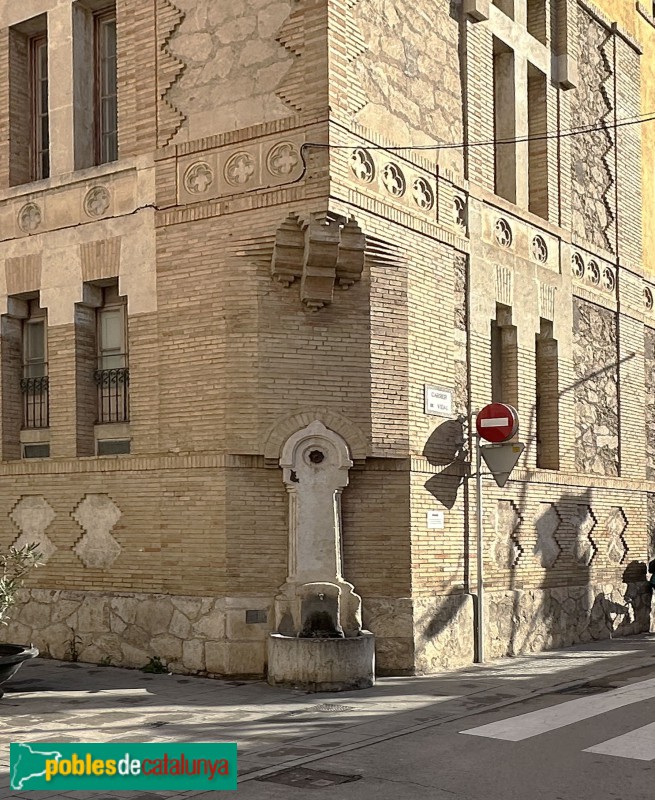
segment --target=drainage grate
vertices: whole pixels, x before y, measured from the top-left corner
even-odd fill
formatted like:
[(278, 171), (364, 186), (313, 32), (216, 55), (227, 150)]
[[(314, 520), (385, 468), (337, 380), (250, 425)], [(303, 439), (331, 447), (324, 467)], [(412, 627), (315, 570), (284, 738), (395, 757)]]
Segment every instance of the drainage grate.
[(350, 782), (357, 781), (363, 777), (360, 775), (345, 775), (297, 767), (292, 769), (282, 771), (269, 776), (258, 779), (259, 781), (271, 782), (294, 787), (309, 789), (319, 789)]
[(324, 712), (328, 713), (333, 712), (343, 712), (354, 711), (356, 708), (348, 706), (337, 704), (324, 703), (312, 707), (312, 711)]

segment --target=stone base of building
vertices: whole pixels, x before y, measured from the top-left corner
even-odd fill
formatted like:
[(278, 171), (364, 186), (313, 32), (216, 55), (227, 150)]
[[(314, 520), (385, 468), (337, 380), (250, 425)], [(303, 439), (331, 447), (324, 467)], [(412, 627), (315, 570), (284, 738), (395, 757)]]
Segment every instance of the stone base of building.
[(646, 581), (619, 587), (609, 584), (503, 591), (497, 591), (487, 594), (485, 603), (486, 615), (485, 658), (492, 659), (566, 647), (582, 643), (649, 632), (651, 623), (651, 606), (652, 592)]
[[(266, 674), (269, 636), (273, 627), (273, 596), (246, 596), (216, 598), (137, 593), (97, 593), (39, 589), (23, 590), (9, 626), (0, 628), (0, 639), (5, 642), (34, 643), (45, 657), (141, 668), (157, 657), (175, 673), (261, 677)], [(486, 660), (563, 647), (585, 642), (646, 632), (651, 629), (651, 591), (646, 581), (625, 585), (596, 585), (486, 592), (485, 600), (485, 656)], [(463, 594), (409, 598), (373, 597), (363, 599), (363, 624), (374, 636), (377, 674), (427, 674), (470, 665), (474, 658), (474, 597)]]
[(261, 677), (266, 671), (266, 637), (270, 631), (271, 601), (270, 597), (229, 597), (215, 598), (133, 593), (107, 594), (58, 590), (33, 589), (21, 591), (20, 602), (13, 611), (11, 623), (0, 631), (3, 641), (34, 643), (45, 657), (136, 668), (147, 666), (152, 659), (159, 658), (173, 673)]
[(268, 684), (289, 686), (315, 692), (327, 692), (369, 688), (375, 684), (375, 638), (369, 631), (362, 631), (357, 637), (337, 638), (310, 638), (290, 637), (275, 633), (270, 635), (268, 642)]

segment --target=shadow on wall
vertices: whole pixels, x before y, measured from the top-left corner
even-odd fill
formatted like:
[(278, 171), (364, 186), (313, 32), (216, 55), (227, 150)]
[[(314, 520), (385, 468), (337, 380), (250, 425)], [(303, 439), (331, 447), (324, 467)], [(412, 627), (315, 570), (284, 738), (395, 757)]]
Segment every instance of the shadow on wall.
[(427, 440), (423, 450), (423, 455), (432, 466), (443, 469), (438, 474), (433, 476), (426, 482), (425, 487), (436, 500), (447, 508), (452, 510), (457, 498), (457, 494), (467, 475), (468, 463), (468, 455), (463, 420), (458, 419), (445, 421), (435, 429)]
[[(620, 588), (615, 578), (592, 574), (592, 566), (601, 560), (602, 531), (592, 510), (591, 494), (589, 490), (577, 495), (562, 495), (553, 506), (560, 518), (560, 523), (551, 533), (550, 547), (547, 537), (538, 532), (533, 554), (546, 570), (540, 586), (522, 591), (517, 585), (520, 572), (512, 568), (509, 593), (496, 592), (498, 602), (490, 601), (489, 620), (493, 655), (517, 655), (524, 652), (570, 646), (577, 643), (635, 634), (649, 631), (652, 593), (647, 577), (646, 563), (634, 560), (624, 566), (621, 580), (624, 588)], [(566, 560), (566, 573), (573, 579), (559, 585), (552, 569)], [(502, 620), (510, 618), (510, 629), (508, 638)], [(560, 549), (553, 558), (552, 543)], [(507, 607), (508, 593), (511, 597), (511, 609)], [(524, 507), (523, 497), (519, 507)]]
[[(486, 637), (486, 657), (493, 658), (569, 646), (574, 644), (650, 631), (652, 593), (647, 577), (646, 564), (637, 560), (621, 565), (617, 556), (612, 560), (605, 548), (607, 530), (600, 527), (592, 506), (591, 489), (575, 494), (561, 494), (556, 501), (542, 503), (550, 515), (544, 526), (540, 517), (523, 519), (522, 513), (528, 506), (527, 487), (524, 483), (515, 499), (499, 499), (496, 504), (496, 530), (486, 521), (485, 552), (486, 570), (490, 583), (487, 594)], [(426, 442), (423, 454), (431, 465), (441, 470), (424, 484), (435, 499), (449, 510), (454, 506), (461, 485), (465, 485), (468, 464), (464, 427), (461, 420), (449, 420), (438, 426)], [(419, 635), (425, 646), (448, 647), (456, 627), (464, 621), (458, 617), (470, 597), (459, 588), (449, 590), (422, 620)], [(542, 579), (534, 585), (520, 567), (538, 565), (544, 570)], [(494, 580), (494, 569), (509, 576), (509, 582)], [(501, 514), (500, 503), (512, 508), (513, 514)], [(472, 631), (459, 631), (459, 637), (472, 636)], [(617, 580), (621, 568), (623, 588)], [(623, 558), (630, 556), (626, 549)]]

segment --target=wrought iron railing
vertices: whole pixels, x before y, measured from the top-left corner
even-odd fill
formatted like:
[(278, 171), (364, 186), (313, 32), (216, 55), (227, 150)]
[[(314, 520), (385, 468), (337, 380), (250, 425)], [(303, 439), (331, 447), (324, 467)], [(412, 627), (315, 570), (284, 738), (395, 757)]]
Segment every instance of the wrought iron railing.
[(20, 386), (23, 397), (23, 427), (27, 429), (49, 428), (49, 380), (47, 376), (22, 378)]
[(125, 422), (129, 420), (129, 368), (100, 369), (95, 371), (94, 377), (98, 390), (98, 423)]

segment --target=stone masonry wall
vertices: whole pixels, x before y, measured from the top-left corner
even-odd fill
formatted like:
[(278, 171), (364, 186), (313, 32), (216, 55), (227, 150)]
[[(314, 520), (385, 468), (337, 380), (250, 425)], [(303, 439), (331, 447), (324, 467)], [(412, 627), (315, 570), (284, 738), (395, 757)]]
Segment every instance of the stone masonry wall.
[(613, 312), (574, 297), (574, 330), (573, 357), (576, 382), (574, 387), (576, 436), (576, 467), (581, 472), (603, 475), (619, 475), (619, 425), (617, 387), (618, 383), (616, 318)]
[(176, 6), (183, 12), (183, 19), (170, 38), (169, 50), (185, 66), (179, 79), (168, 93), (168, 99), (181, 113), (185, 119), (175, 141), (191, 140), (288, 116), (294, 112), (275, 91), (294, 62), (294, 53), (275, 39), (293, 6), (288, 0), (231, 0), (227, 2), (212, 0), (176, 0)]
[(603, 249), (613, 252), (612, 226), (615, 215), (613, 196), (613, 170), (614, 148), (613, 133), (605, 126), (612, 121), (613, 98), (612, 35), (583, 9), (578, 7), (579, 71), (579, 81), (573, 95), (571, 112), (574, 125), (582, 127), (598, 127), (601, 122), (600, 129), (571, 137), (572, 195), (572, 229), (578, 236)]
[[(357, 122), (396, 143), (426, 144), (433, 142), (457, 142), (462, 140), (463, 134), (461, 105), (462, 101), (458, 54), (459, 18), (461, 11), (460, 2), (413, 3), (408, 0), (396, 4), (386, 0), (360, 0), (353, 12), (366, 44), (366, 49), (355, 63), (357, 79), (368, 102), (356, 117)], [(445, 151), (440, 157), (447, 159), (442, 165), (461, 169), (461, 150)]]

